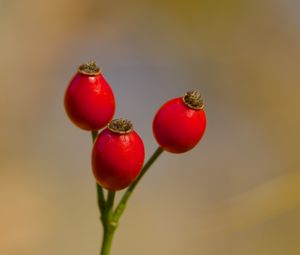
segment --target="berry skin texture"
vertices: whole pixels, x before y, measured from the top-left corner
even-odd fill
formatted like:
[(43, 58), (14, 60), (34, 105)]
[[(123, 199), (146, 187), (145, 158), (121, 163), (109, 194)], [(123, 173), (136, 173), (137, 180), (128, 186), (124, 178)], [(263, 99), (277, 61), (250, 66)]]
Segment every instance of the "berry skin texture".
[(113, 191), (121, 190), (130, 185), (136, 178), (139, 174), (142, 168), (144, 162), (145, 154), (144, 146), (143, 142), (137, 133), (132, 128), (129, 132), (123, 131), (113, 131), (109, 129), (110, 123), (107, 129), (106, 127), (98, 136), (94, 144), (92, 152), (92, 165), (93, 173), (98, 184), (107, 189)]
[[(204, 133), (206, 126), (206, 117), (205, 113), (203, 109), (203, 103), (200, 94), (198, 100), (199, 105), (198, 109), (192, 106), (188, 106), (188, 103), (184, 102), (184, 98), (176, 98), (169, 101), (164, 104), (158, 111), (153, 121), (153, 132), (156, 139), (159, 145), (165, 150), (172, 153), (182, 153), (191, 150), (200, 140)], [(193, 92), (187, 92), (190, 93), (195, 93)]]
[(80, 128), (86, 130), (97, 130), (105, 127), (112, 118), (115, 112), (115, 99), (112, 90), (106, 80), (105, 80), (98, 67), (97, 72), (89, 69), (84, 71), (80, 69), (83, 66), (88, 67), (96, 67), (94, 61), (88, 64), (80, 66), (79, 70), (71, 80), (65, 93), (64, 102), (65, 109), (67, 114), (73, 123)]

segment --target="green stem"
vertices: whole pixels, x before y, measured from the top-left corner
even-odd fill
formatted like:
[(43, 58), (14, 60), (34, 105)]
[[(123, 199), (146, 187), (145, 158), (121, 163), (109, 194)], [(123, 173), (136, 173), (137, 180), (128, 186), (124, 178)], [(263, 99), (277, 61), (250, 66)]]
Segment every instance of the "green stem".
[(103, 237), (101, 250), (100, 255), (109, 255), (112, 243), (114, 233), (117, 227), (117, 222), (114, 221), (113, 216), (113, 208), (115, 196), (115, 192), (113, 191), (108, 191), (108, 196), (105, 211), (102, 215), (103, 233)]
[(96, 182), (97, 197), (98, 207), (101, 213), (101, 215), (104, 213), (106, 204), (104, 194), (103, 188), (97, 183)]
[[(97, 195), (97, 199), (98, 207), (101, 213), (102, 216), (104, 214), (105, 206), (106, 203), (105, 200), (103, 188), (98, 184), (96, 182)], [(96, 130), (97, 131), (93, 131), (91, 132), (92, 136), (92, 139), (93, 143), (94, 143), (98, 135), (98, 131)]]
[(163, 152), (163, 148), (159, 147), (156, 150), (144, 166), (140, 174), (137, 178), (128, 188), (123, 195), (114, 213), (114, 219), (117, 223), (123, 213), (125, 209), (127, 203), (132, 193), (139, 182), (144, 175), (151, 166), (161, 154)]
[(92, 131), (91, 130), (92, 139), (93, 143), (94, 143), (98, 135), (98, 131), (96, 130)]
[(104, 227), (103, 237), (102, 241), (102, 245), (100, 255), (109, 255), (112, 243), (114, 233), (115, 229), (109, 229), (108, 227)]
[(107, 207), (105, 211), (105, 216), (108, 218), (110, 218), (111, 214), (113, 210), (113, 206), (115, 197), (115, 191), (108, 191), (108, 195), (106, 207)]

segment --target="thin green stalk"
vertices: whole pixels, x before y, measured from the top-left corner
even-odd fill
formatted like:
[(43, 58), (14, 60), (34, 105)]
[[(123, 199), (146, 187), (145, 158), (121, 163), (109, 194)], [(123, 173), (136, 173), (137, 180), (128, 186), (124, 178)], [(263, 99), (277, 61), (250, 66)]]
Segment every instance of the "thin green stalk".
[[(98, 207), (101, 213), (101, 215), (104, 213), (106, 201), (105, 203), (105, 200), (103, 188), (100, 185), (96, 183), (97, 197), (97, 199)], [(98, 135), (98, 131), (93, 131), (91, 132), (92, 136), (93, 143), (94, 143)]]
[(102, 246), (101, 248), (100, 255), (109, 255), (112, 243), (114, 233), (117, 227), (117, 223), (114, 220), (112, 216), (113, 216), (113, 208), (115, 196), (115, 191), (108, 191), (108, 196), (105, 211), (103, 215), (102, 214), (103, 234)]
[(106, 204), (104, 194), (103, 188), (97, 183), (96, 182), (97, 197), (97, 201), (99, 210), (102, 216), (103, 212), (104, 214)]
[(114, 218), (117, 223), (119, 219), (123, 213), (125, 209), (127, 203), (132, 193), (139, 182), (144, 175), (151, 166), (161, 154), (163, 152), (163, 148), (159, 147), (158, 147), (151, 157), (149, 159), (142, 169), (140, 174), (137, 178), (127, 189), (123, 195), (114, 213)]
[(115, 196), (115, 191), (108, 191), (107, 205), (107, 209), (105, 210), (105, 214), (107, 218), (110, 218), (111, 214), (113, 211), (113, 207)]
[(94, 143), (98, 135), (98, 131), (97, 130), (93, 130), (92, 132), (91, 130), (92, 139), (93, 143)]
[(109, 229), (108, 227), (104, 227), (103, 237), (102, 241), (102, 245), (100, 253), (100, 255), (109, 255), (110, 253), (113, 238), (115, 229)]

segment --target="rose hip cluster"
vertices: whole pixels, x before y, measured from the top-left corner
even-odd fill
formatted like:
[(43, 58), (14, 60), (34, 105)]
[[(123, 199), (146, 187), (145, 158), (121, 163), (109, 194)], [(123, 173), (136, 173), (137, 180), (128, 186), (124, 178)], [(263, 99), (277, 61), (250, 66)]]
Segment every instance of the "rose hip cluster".
[[(82, 129), (90, 131), (96, 131), (104, 128), (97, 137), (93, 146), (92, 153), (92, 165), (93, 173), (98, 184), (107, 189), (113, 191), (120, 190), (130, 185), (138, 176), (143, 166), (145, 155), (144, 145), (142, 140), (138, 134), (133, 130), (133, 125), (129, 120), (119, 119), (112, 120), (114, 115), (116, 106), (113, 91), (94, 61), (80, 66), (77, 72), (68, 85), (65, 95), (64, 102), (66, 113), (74, 124)], [(182, 153), (192, 149), (199, 141), (203, 135), (206, 127), (206, 117), (203, 102), (200, 93), (196, 91), (189, 91), (182, 97), (172, 99), (160, 107), (155, 116), (153, 122), (153, 133), (156, 140), (161, 148), (169, 152), (176, 153)]]

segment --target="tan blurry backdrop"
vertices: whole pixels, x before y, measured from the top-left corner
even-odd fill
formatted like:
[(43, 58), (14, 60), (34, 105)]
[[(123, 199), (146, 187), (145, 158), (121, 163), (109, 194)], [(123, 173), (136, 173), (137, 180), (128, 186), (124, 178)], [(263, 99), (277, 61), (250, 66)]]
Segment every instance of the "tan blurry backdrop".
[(131, 119), (145, 142), (148, 157), (156, 146), (151, 131), (151, 122), (157, 108), (170, 97), (177, 97), (189, 89), (200, 89), (205, 100), (208, 122), (207, 131), (199, 146), (189, 153), (180, 155), (163, 154), (146, 176), (132, 198), (121, 222), (113, 246), (112, 255), (129, 254), (251, 255), (300, 254), (300, 175), (299, 170), (300, 120), (299, 116), (300, 84), (300, 6), (299, 1), (287, 0), (172, 1), (168, 0), (139, 1), (55, 0), (40, 1), (30, 0), (0, 0), (0, 66), (0, 255), (98, 254), (101, 231), (95, 199), (95, 187), (90, 168), (91, 135), (74, 127), (65, 116), (62, 100), (65, 88), (78, 65), (91, 59), (96, 60), (114, 90), (117, 100), (117, 116)]

